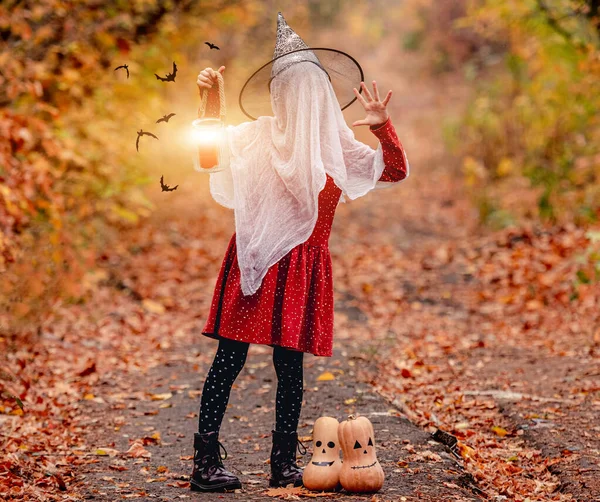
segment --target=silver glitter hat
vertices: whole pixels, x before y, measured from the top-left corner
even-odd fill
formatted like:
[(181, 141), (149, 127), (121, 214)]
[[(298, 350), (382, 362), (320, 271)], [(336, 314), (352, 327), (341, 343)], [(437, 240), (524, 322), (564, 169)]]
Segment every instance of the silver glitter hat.
[(300, 62), (312, 62), (322, 69), (328, 76), (342, 110), (351, 105), (356, 99), (353, 90), (354, 86), (362, 92), (360, 84), (364, 78), (362, 69), (357, 61), (351, 56), (339, 50), (327, 48), (310, 48), (302, 39), (287, 23), (280, 11), (277, 17), (276, 43), (272, 59), (251, 75), (244, 85), (240, 93), (239, 100), (240, 107), (245, 115), (254, 120), (262, 115), (272, 115), (270, 96), (270, 82), (279, 74), (294, 64)]
[(277, 18), (277, 26), (276, 41), (273, 56), (273, 64), (271, 70), (271, 79), (295, 63), (308, 61), (314, 63), (325, 71), (318, 58), (315, 54), (302, 39), (287, 23), (280, 11)]

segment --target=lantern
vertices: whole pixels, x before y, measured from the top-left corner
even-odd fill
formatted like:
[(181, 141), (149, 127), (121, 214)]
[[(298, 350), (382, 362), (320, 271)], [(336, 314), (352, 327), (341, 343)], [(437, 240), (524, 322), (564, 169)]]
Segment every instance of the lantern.
[(226, 143), (225, 120), (226, 109), (225, 104), (224, 85), (223, 76), (217, 71), (217, 78), (219, 97), (219, 118), (205, 118), (209, 89), (200, 90), (201, 103), (198, 112), (198, 118), (192, 122), (192, 137), (194, 142), (197, 147), (197, 151), (194, 157), (194, 167), (197, 172), (214, 173), (226, 169), (229, 163), (229, 152)]

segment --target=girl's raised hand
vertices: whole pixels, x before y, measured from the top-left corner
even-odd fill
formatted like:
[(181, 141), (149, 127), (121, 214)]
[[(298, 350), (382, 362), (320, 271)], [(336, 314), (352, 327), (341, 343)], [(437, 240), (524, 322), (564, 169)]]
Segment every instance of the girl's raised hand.
[(373, 97), (363, 81), (361, 84), (365, 97), (363, 97), (355, 87), (353, 90), (358, 100), (362, 105), (366, 112), (366, 117), (362, 120), (355, 121), (352, 126), (366, 125), (373, 126), (380, 125), (387, 121), (389, 115), (386, 107), (392, 95), (392, 91), (390, 90), (383, 101), (380, 100), (380, 99), (375, 79), (372, 83), (373, 85)]
[[(216, 71), (209, 67), (207, 67), (198, 74), (197, 80), (197, 84), (199, 88), (205, 88), (210, 89), (217, 81)], [(225, 66), (221, 66), (218, 71), (219, 73), (223, 74), (224, 70), (225, 70)]]

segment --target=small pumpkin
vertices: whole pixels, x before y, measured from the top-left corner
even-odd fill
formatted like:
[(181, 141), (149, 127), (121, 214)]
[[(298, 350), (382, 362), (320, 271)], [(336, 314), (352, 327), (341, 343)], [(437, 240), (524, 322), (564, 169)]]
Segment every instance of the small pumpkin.
[(339, 486), (339, 474), (342, 467), (339, 454), (340, 450), (338, 436), (338, 431), (339, 423), (337, 419), (330, 417), (321, 417), (314, 423), (313, 434), (313, 455), (311, 460), (304, 469), (303, 474), (303, 482), (305, 487), (311, 490), (318, 491), (329, 491), (336, 490)]
[(339, 441), (343, 452), (343, 462), (340, 474), (340, 481), (343, 488), (350, 492), (376, 492), (382, 488), (384, 480), (384, 472), (377, 459), (375, 446), (374, 431), (372, 424), (367, 418), (362, 416), (355, 418), (351, 416), (340, 424), (338, 430)]

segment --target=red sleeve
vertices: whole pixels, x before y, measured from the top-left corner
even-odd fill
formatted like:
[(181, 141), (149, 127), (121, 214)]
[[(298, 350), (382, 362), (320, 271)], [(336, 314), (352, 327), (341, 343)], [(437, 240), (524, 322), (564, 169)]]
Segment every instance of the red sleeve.
[[(214, 167), (218, 162), (217, 149), (215, 145), (203, 145), (198, 147), (198, 155), (202, 166), (206, 168)], [(219, 99), (218, 86), (215, 84), (209, 91), (206, 109), (204, 118), (219, 118)]]
[(370, 129), (379, 140), (382, 147), (385, 167), (379, 181), (390, 182), (400, 182), (408, 176), (409, 168), (407, 159), (402, 145), (398, 138), (394, 127), (391, 122), (390, 117), (386, 122), (379, 126), (371, 126)]

